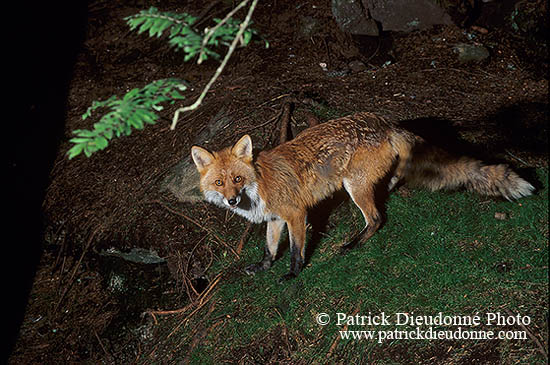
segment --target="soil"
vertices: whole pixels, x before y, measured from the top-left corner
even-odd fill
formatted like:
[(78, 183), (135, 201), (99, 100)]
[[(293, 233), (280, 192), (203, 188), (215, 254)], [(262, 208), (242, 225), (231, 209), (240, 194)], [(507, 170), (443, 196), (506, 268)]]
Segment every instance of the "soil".
[[(21, 285), (28, 297), (24, 317), (13, 319), (21, 327), (9, 361), (14, 364), (74, 362), (130, 362), (140, 350), (140, 340), (150, 335), (150, 328), (140, 315), (149, 308), (179, 308), (202, 291), (213, 274), (207, 269), (228, 244), (236, 250), (245, 223), (204, 203), (181, 203), (173, 194), (159, 189), (162, 181), (176, 164), (187, 155), (198, 134), (210, 123), (224, 116), (230, 123), (202, 145), (215, 149), (232, 143), (245, 132), (251, 134), (258, 150), (276, 144), (279, 128), (277, 117), (287, 96), (314, 101), (319, 119), (360, 111), (371, 111), (393, 121), (400, 121), (446, 146), (448, 138), (459, 141), (457, 149), (489, 159), (504, 160), (527, 175), (536, 167), (548, 166), (548, 67), (547, 46), (540, 34), (516, 33), (505, 20), (496, 25), (490, 9), (463, 18), (460, 26), (440, 26), (426, 31), (403, 34), (387, 33), (380, 37), (352, 36), (341, 32), (331, 16), (330, 1), (293, 2), (285, 0), (260, 4), (255, 12), (253, 26), (269, 43), (269, 49), (259, 40), (244, 48), (238, 49), (200, 108), (183, 116), (174, 132), (168, 128), (176, 105), (163, 110), (160, 123), (111, 142), (108, 148), (87, 158), (66, 159), (72, 130), (89, 128), (93, 122), (80, 117), (94, 100), (102, 100), (159, 79), (174, 77), (185, 79), (191, 86), (183, 105), (194, 101), (219, 64), (213, 59), (201, 65), (183, 61), (183, 55), (170, 48), (163, 38), (153, 39), (130, 31), (123, 18), (151, 6), (144, 1), (95, 1), (77, 12), (67, 28), (58, 26), (53, 36), (63, 33), (73, 46), (67, 50), (53, 40), (52, 52), (61, 51), (67, 57), (52, 69), (68, 76), (69, 83), (49, 91), (60, 96), (31, 96), (43, 100), (29, 109), (31, 118), (47, 113), (46, 102), (61, 104), (51, 115), (65, 114), (57, 132), (48, 131), (44, 136), (57, 136), (56, 143), (36, 159), (42, 164), (29, 170), (22, 187), (34, 173), (40, 175), (38, 192), (29, 199), (40, 199), (42, 208), (41, 248), (30, 250)], [(159, 9), (203, 15), (205, 26), (212, 17), (221, 17), (231, 9), (231, 2), (213, 0), (201, 5), (192, 1), (163, 1)], [(484, 61), (461, 63), (455, 50), (458, 43), (484, 45), (491, 55)], [(136, 247), (164, 260), (160, 263), (133, 262), (111, 252), (127, 253)], [(305, 127), (310, 107), (300, 104), (293, 111), (294, 128)], [(212, 226), (222, 238), (202, 245)], [(33, 131), (34, 141), (46, 127)], [(41, 73), (39, 80), (53, 81)], [(22, 313), (23, 299), (15, 313)], [(251, 234), (260, 234), (259, 228), (252, 228)], [(18, 196), (28, 196), (20, 187)]]

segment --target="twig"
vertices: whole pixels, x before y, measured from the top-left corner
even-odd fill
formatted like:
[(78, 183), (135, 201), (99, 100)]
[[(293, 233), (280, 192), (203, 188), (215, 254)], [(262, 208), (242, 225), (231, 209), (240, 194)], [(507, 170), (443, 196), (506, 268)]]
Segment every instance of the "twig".
[(283, 105), (283, 109), (281, 117), (280, 136), (279, 140), (279, 144), (282, 144), (286, 142), (288, 138), (288, 130), (290, 123), (290, 115), (292, 103), (291, 101), (288, 101)]
[(498, 76), (494, 75), (480, 69), (478, 73), (455, 68), (445, 67), (440, 67), (442, 68), (422, 69), (419, 71), (423, 72), (444, 71), (453, 71), (460, 72), (476, 76), (483, 76), (484, 73), (486, 77), (487, 76), (494, 78), (498, 78)]
[(231, 11), (217, 24), (206, 32), (205, 36), (203, 39), (198, 59), (197, 64), (201, 64), (203, 60), (202, 56), (204, 53), (204, 49), (210, 39), (218, 28), (224, 24), (239, 10), (247, 4), (249, 0), (244, 0), (240, 3)]
[(249, 232), (252, 226), (252, 222), (247, 222), (246, 228), (242, 234), (236, 249), (236, 251), (239, 255), (241, 253), (244, 245), (248, 237)]
[[(192, 105), (177, 109), (174, 115), (172, 123), (170, 129), (174, 130), (178, 122), (179, 117), (180, 113), (186, 112), (198, 108), (201, 104), (204, 98), (225, 67), (228, 61), (231, 56), (250, 21), (253, 12), (257, 4), (258, 0), (253, 0), (250, 6), (249, 10), (245, 19), (241, 24), (238, 32), (230, 46), (228, 51), (222, 62), (197, 99)], [(247, 2), (250, 0), (243, 0)]]
[[(189, 271), (189, 267), (194, 254), (194, 252), (199, 245), (207, 236), (203, 236), (194, 246), (190, 253), (189, 254), (186, 264), (185, 269), (182, 268), (182, 273), (184, 280), (184, 282), (188, 296), (192, 302), (193, 298), (190, 294), (189, 289), (189, 286), (191, 289), (197, 297), (201, 294), (196, 291), (196, 290), (192, 284), (191, 280), (188, 277), (186, 273), (190, 272)], [(202, 272), (204, 273), (208, 269), (206, 269)]]
[(240, 258), (239, 254), (230, 246), (213, 231), (205, 227), (199, 223), (197, 221), (178, 211), (169, 207), (159, 200), (154, 200), (150, 203), (156, 203), (160, 205), (172, 213), (173, 213), (182, 217), (213, 236), (216, 240), (226, 247), (229, 250), (238, 258)]
[[(208, 328), (199, 329), (193, 334), (193, 338), (189, 347), (187, 351), (187, 356), (183, 359), (182, 364), (191, 364), (191, 356), (193, 351), (206, 337), (212, 330), (218, 326), (223, 323), (223, 319), (217, 321)], [(208, 311), (209, 315), (214, 309), (215, 302), (213, 302)], [(178, 349), (181, 344), (181, 341), (179, 346), (178, 344)]]
[(113, 356), (108, 352), (104, 346), (104, 345), (96, 331), (95, 330), (93, 331), (95, 336), (98, 341), (100, 346), (107, 357), (109, 361), (113, 361)]
[(381, 37), (378, 37), (378, 42), (377, 47), (373, 54), (366, 60), (365, 64), (370, 64), (370, 62), (377, 54), (380, 49), (381, 43)]
[(149, 310), (144, 313), (152, 316), (155, 322), (155, 324), (158, 324), (158, 320), (157, 322), (156, 317), (158, 315), (168, 315), (184, 313), (188, 310), (193, 306), (193, 303), (190, 303), (185, 306), (184, 307), (172, 310)]
[[(539, 352), (541, 352), (544, 357), (548, 360), (548, 356), (547, 349), (546, 347), (542, 345), (538, 338), (520, 321), (518, 321), (518, 323), (521, 327), (533, 341), (534, 341), (538, 348)], [(505, 308), (505, 310), (509, 316), (513, 316), (513, 314), (509, 309)]]
[(172, 310), (149, 310), (144, 313), (152, 315), (156, 323), (156, 319), (155, 315), (168, 315), (184, 313), (199, 302), (199, 307), (203, 305), (205, 301), (204, 299), (212, 290), (216, 286), (220, 280), (223, 274), (223, 272), (217, 275), (214, 279), (195, 301), (190, 303), (183, 307), (178, 309)]
[(103, 226), (100, 225), (93, 231), (89, 237), (85, 247), (78, 261), (75, 265), (72, 272), (68, 282), (64, 290), (54, 308), (54, 313), (57, 311), (63, 300), (66, 295), (70, 289), (77, 271), (80, 266), (82, 261), (90, 246), (92, 241), (96, 234)]
[[(338, 334), (333, 342), (330, 347), (327, 353), (326, 357), (327, 359), (331, 357), (339, 341), (340, 337), (339, 332)], [(359, 312), (360, 308), (359, 304), (352, 314), (352, 316), (354, 316)], [(342, 330), (345, 331), (347, 331), (348, 325), (346, 322)]]
[(194, 294), (198, 296), (199, 294), (196, 290), (192, 284), (191, 280), (188, 277), (186, 273), (182, 273), (184, 279), (184, 283), (186, 287), (187, 294), (190, 299), (192, 299), (191, 293), (189, 291), (189, 287), (194, 293)]
[(65, 227), (65, 222), (63, 222), (53, 235), (54, 238), (55, 236), (55, 245), (59, 241), (59, 237), (62, 236), (63, 238), (63, 242), (60, 249), (53, 266), (55, 268), (57, 268), (58, 264), (59, 264), (60, 258), (65, 249), (66, 239), (66, 234), (64, 235), (60, 235), (61, 230)]
[(513, 158), (527, 166), (529, 166), (529, 164), (523, 160), (518, 157), (514, 155), (508, 150), (506, 150), (506, 153), (509, 155)]
[(167, 337), (167, 339), (171, 337), (182, 325), (190, 320), (193, 316), (195, 314), (210, 300), (213, 294), (207, 297), (220, 280), (222, 275), (220, 272), (216, 278), (209, 286), (201, 296), (198, 306), (179, 323)]
[(197, 27), (201, 24), (207, 19), (206, 16), (214, 7), (218, 5), (218, 3), (222, 0), (217, 0), (210, 2), (197, 17), (198, 20), (194, 23), (194, 26)]
[[(171, 337), (175, 332), (199, 310), (212, 298), (213, 294), (206, 301), (205, 298), (213, 289), (217, 285), (221, 278), (223, 274), (223, 272), (217, 275), (215, 279), (211, 282), (207, 288), (201, 295), (197, 308), (194, 310), (175, 327), (166, 338), (167, 339)], [(151, 315), (155, 322), (155, 324), (158, 324), (156, 317), (156, 315), (167, 315), (184, 313), (190, 308), (198, 302), (196, 301), (191, 303), (180, 309), (167, 311), (154, 311), (150, 310), (144, 313)], [(158, 347), (158, 344), (152, 351), (148, 356), (152, 358), (154, 354)], [(214, 309), (215, 301), (211, 306), (209, 313)]]
[(280, 112), (275, 115), (275, 116), (271, 118), (267, 121), (258, 125), (252, 127), (245, 130), (243, 133), (245, 132), (248, 133), (253, 130), (263, 127), (271, 123), (275, 120), (278, 119), (282, 112), (281, 110)]
[[(292, 104), (298, 104), (299, 102), (295, 97), (289, 97), (285, 102), (282, 109), (281, 114), (281, 122), (279, 144), (287, 142), (289, 135), (288, 130), (291, 126), (291, 120), (295, 121), (291, 114), (292, 108)], [(308, 127), (312, 127), (320, 123), (318, 120), (311, 112), (306, 112)]]
[(283, 94), (266, 101), (257, 106), (255, 106), (255, 108), (259, 108), (264, 106), (265, 105), (269, 103), (280, 99), (286, 97), (290, 96), (292, 94), (286, 93), (288, 94)]

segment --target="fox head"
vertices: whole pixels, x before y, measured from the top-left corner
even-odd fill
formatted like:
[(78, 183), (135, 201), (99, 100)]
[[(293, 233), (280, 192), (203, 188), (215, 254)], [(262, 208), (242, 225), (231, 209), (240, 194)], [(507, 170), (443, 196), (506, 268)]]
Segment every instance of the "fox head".
[(194, 145), (191, 150), (192, 158), (200, 174), (200, 188), (204, 195), (206, 200), (213, 203), (230, 208), (236, 208), (243, 199), (243, 195), (246, 189), (252, 189), (256, 187), (256, 176), (254, 167), (252, 163), (252, 142), (250, 136), (245, 135), (233, 146), (217, 152), (210, 152), (203, 148)]

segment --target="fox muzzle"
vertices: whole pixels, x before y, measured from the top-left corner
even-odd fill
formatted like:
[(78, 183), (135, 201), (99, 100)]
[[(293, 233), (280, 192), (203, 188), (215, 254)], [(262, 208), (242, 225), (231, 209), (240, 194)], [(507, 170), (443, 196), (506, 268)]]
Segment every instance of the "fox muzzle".
[(224, 198), (224, 201), (227, 206), (235, 208), (233, 207), (235, 207), (240, 203), (241, 199), (240, 195), (237, 195), (233, 197), (228, 199)]

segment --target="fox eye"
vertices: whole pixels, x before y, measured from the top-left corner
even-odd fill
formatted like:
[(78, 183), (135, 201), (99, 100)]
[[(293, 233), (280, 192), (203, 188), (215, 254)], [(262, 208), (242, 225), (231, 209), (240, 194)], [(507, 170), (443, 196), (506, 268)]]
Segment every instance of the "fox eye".
[(222, 180), (219, 179), (214, 182), (216, 186), (222, 186), (223, 184)]
[(238, 183), (242, 181), (242, 177), (241, 176), (238, 176), (234, 177), (233, 181), (236, 183)]

